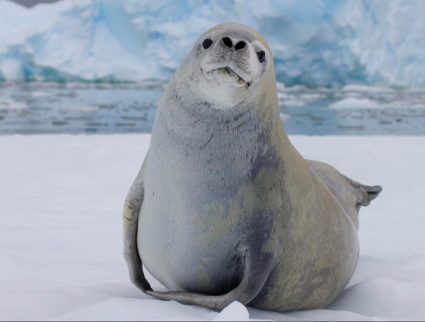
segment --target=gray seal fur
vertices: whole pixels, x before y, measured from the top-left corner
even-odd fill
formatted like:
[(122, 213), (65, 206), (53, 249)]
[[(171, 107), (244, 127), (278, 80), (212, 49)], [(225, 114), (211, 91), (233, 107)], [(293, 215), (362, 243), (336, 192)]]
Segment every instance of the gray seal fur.
[[(208, 30), (197, 42), (170, 82), (159, 104), (148, 153), (126, 199), (124, 207), (124, 252), (132, 282), (144, 292), (158, 298), (220, 310), (235, 300), (260, 309), (282, 311), (321, 308), (332, 302), (348, 283), (357, 265), (359, 249), (357, 231), (359, 205), (368, 205), (381, 191), (380, 186), (365, 186), (347, 178), (325, 163), (305, 160), (292, 145), (282, 127), (278, 109), (275, 78), (271, 51), (265, 40), (253, 29), (234, 23), (226, 23)], [(143, 265), (156, 278), (168, 288), (169, 292), (153, 291), (143, 273)]]

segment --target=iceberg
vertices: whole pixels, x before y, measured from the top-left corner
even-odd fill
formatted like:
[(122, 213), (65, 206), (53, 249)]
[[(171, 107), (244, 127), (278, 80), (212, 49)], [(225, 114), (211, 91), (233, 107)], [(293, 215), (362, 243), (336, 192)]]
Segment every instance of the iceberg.
[(236, 21), (250, 26), (260, 31), (270, 43), (274, 55), (277, 79), (287, 85), (322, 86), (342, 87), (348, 84), (394, 86), (425, 86), (425, 1), (405, 0), (348, 0), (344, 1), (324, 0), (273, 0), (255, 1), (235, 0), (231, 1), (209, 0), (126, 0), (122, 1), (106, 0), (81, 0), (77, 1), (62, 1), (52, 4), (40, 4), (30, 10), (8, 1), (0, 1), (0, 81), (46, 81), (137, 82), (149, 79), (168, 79), (200, 35), (213, 25), (227, 21)]

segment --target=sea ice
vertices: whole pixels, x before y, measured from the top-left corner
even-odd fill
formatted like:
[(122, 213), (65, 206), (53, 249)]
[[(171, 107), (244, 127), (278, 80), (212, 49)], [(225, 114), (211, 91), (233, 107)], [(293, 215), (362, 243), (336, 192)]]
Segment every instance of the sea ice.
[[(122, 206), (126, 193), (140, 166), (149, 146), (150, 135), (46, 135), (30, 136), (0, 136), (0, 246), (0, 320), (165, 320), (260, 319), (283, 320), (365, 320), (382, 319), (423, 320), (425, 316), (425, 217), (423, 212), (425, 172), (425, 137), (367, 136), (323, 136), (319, 137), (291, 136), (291, 141), (304, 157), (328, 162), (348, 176), (366, 184), (381, 184), (385, 190), (369, 207), (361, 208), (359, 236), (361, 248), (357, 270), (344, 292), (327, 309), (281, 313), (261, 311), (234, 302), (220, 314), (203, 308), (158, 300), (143, 294), (131, 284), (122, 253)], [(154, 289), (163, 290), (163, 286), (148, 275)]]

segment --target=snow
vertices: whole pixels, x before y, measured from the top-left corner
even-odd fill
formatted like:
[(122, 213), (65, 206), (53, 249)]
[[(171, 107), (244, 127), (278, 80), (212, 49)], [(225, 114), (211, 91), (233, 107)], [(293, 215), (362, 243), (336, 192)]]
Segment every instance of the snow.
[(249, 320), (249, 313), (246, 307), (242, 304), (240, 302), (234, 301), (234, 302), (230, 304), (219, 313), (213, 320), (214, 321), (245, 321)]
[(334, 109), (357, 108), (375, 108), (381, 106), (376, 102), (366, 98), (347, 97), (334, 103), (329, 106), (329, 108)]
[(20, 81), (25, 80), (24, 74), (22, 70), (21, 65), (19, 60), (12, 58), (8, 58), (10, 59), (5, 59), (1, 62), (0, 67), (1, 72), (2, 70), (3, 76), (4, 78), (9, 80)]
[(366, 93), (364, 92), (371, 93), (394, 93), (394, 89), (389, 87), (375, 86), (371, 86), (355, 84), (349, 84), (345, 86), (341, 89), (345, 92), (355, 92)]
[(320, 89), (316, 88), (314, 89), (315, 93), (311, 93), (311, 90), (301, 86), (294, 86), (294, 88), (288, 87), (284, 89), (278, 90), (278, 100), (280, 106), (302, 107), (310, 103), (311, 103), (328, 98), (327, 96), (319, 92), (327, 89)]
[(0, 111), (15, 110), (23, 110), (27, 109), (27, 107), (26, 103), (22, 102), (18, 102), (15, 100), (7, 98), (1, 97), (0, 100)]
[[(345, 174), (365, 184), (381, 184), (385, 190), (370, 206), (361, 209), (359, 234), (361, 249), (360, 260), (355, 275), (342, 295), (328, 309), (285, 313), (260, 311), (235, 302), (220, 313), (201, 308), (156, 300), (142, 293), (131, 284), (122, 255), (122, 241), (121, 210), (126, 193), (141, 164), (149, 145), (150, 135), (65, 135), (21, 136), (0, 136), (0, 178), (0, 320), (237, 320), (252, 319), (290, 320), (326, 320), (425, 319), (425, 218), (423, 210), (425, 171), (425, 137), (372, 137), (336, 136), (320, 137), (292, 136), (291, 140), (304, 157), (329, 162)], [(154, 290), (164, 288), (149, 275)]]
[(201, 34), (214, 25), (227, 21), (236, 21), (250, 26), (260, 31), (271, 45), (275, 59), (278, 80), (289, 85), (330, 86), (343, 86), (349, 83), (407, 86), (425, 86), (425, 9), (425, 1), (399, 0), (349, 0), (345, 1), (323, 0), (280, 1), (276, 0), (252, 1), (238, 0), (227, 2), (212, 0), (148, 0), (142, 1), (80, 0), (76, 1), (62, 1), (52, 4), (38, 5), (31, 9), (24, 8), (10, 1), (0, 1), (0, 80), (42, 80), (138, 81), (151, 78), (165, 79), (170, 76)]

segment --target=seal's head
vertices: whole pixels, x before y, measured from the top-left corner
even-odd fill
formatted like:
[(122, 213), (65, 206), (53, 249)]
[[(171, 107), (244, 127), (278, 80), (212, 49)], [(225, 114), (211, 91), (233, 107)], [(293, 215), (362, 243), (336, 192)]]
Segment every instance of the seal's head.
[(208, 101), (221, 108), (228, 108), (238, 104), (252, 96), (258, 86), (268, 73), (274, 75), (271, 51), (264, 39), (254, 29), (235, 23), (224, 23), (210, 29), (197, 40), (187, 60), (190, 60), (190, 64), (184, 64), (184, 68), (188, 74), (186, 74), (196, 85), (200, 95)]

